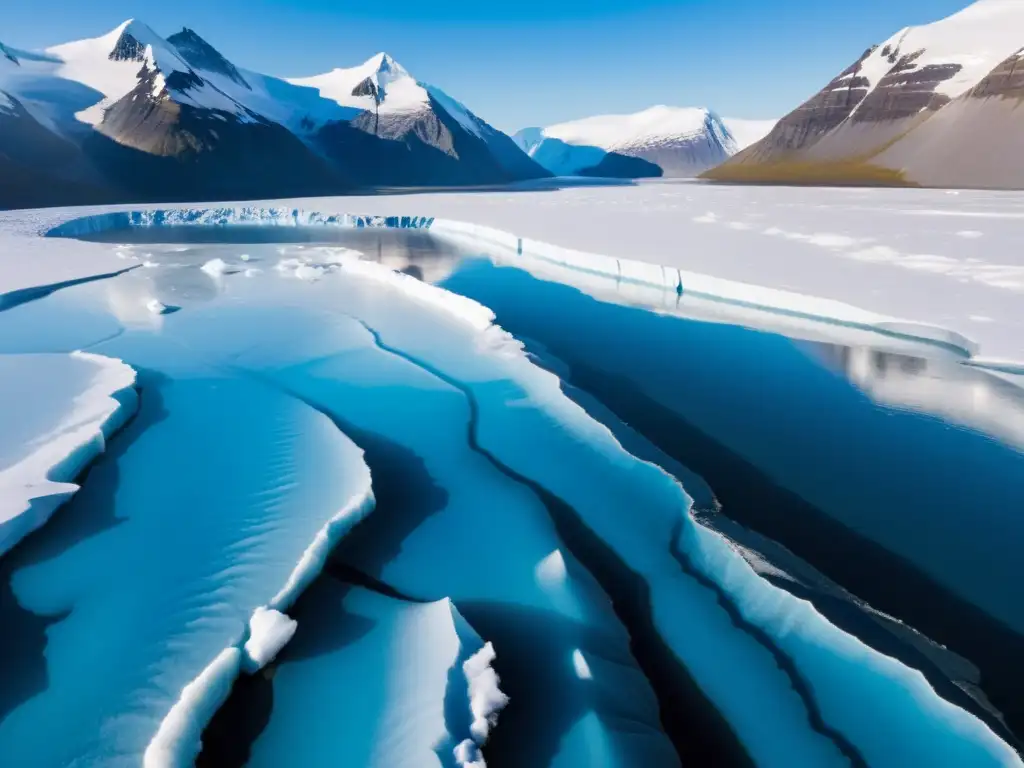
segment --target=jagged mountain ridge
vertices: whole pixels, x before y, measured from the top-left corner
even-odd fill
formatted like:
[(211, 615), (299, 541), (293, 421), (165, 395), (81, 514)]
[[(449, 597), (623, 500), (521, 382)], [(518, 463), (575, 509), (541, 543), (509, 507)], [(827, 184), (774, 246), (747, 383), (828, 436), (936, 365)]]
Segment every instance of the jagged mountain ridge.
[(357, 117), (347, 121), (328, 121), (313, 130), (313, 140), (329, 158), (349, 158), (347, 167), (362, 184), (373, 178), (380, 184), (396, 186), (423, 185), (426, 179), (445, 179), (454, 184), (482, 184), (548, 175), (543, 169), (520, 152), (511, 139), (476, 116), (463, 105), (439, 89), (416, 80), (387, 53), (379, 53), (363, 64), (349, 69), (336, 69), (319, 76), (289, 80), (293, 85), (317, 89), (321, 97), (333, 101), (339, 108), (359, 111)]
[[(380, 102), (336, 99), (316, 87), (239, 69), (194, 31), (187, 28), (165, 39), (134, 19), (100, 37), (55, 46), (22, 62), (6, 47), (0, 63), (0, 112), (12, 114), (15, 103), (32, 120), (13, 130), (10, 119), (0, 123), (0, 153), (11, 158), (15, 141), (24, 145), (26, 132), (34, 134), (39, 148), (56, 141), (70, 145), (82, 158), (59, 173), (70, 189), (107, 189), (111, 199), (138, 200), (212, 199), (344, 193), (362, 187), (400, 185), (433, 186), (499, 183), (548, 175), (542, 168), (522, 155), (507, 136), (489, 126), (443, 92), (415, 81), (389, 55), (375, 57), (360, 67), (379, 80), (382, 68), (392, 67), (395, 81), (423, 92), (427, 97), (396, 112), (390, 108), (394, 95), (381, 88)], [(4, 191), (5, 206), (18, 205), (16, 188)], [(26, 173), (45, 172), (45, 162), (25, 164)], [(69, 195), (57, 183), (52, 192), (64, 202)]]
[(1016, 115), (1022, 94), (1017, 61), (1024, 44), (1024, 4), (1013, 0), (979, 0), (960, 12), (929, 25), (906, 28), (866, 52), (813, 97), (782, 119), (769, 136), (707, 174), (712, 179), (782, 182), (854, 183), (966, 187), (1021, 188), (1024, 184), (1024, 128)]

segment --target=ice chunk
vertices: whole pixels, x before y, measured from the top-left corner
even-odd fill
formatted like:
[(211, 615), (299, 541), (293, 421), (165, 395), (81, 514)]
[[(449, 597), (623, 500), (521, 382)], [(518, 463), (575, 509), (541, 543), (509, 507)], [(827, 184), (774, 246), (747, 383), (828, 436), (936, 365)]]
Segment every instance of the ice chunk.
[(508, 703), (508, 697), (500, 690), (498, 676), (491, 665), (497, 656), (492, 645), (490, 641), (462, 665), (469, 684), (470, 703), (473, 720), (470, 730), (477, 742), (482, 744), (486, 741), (491, 729), (496, 725), (498, 714)]
[(291, 639), (297, 628), (297, 623), (279, 611), (260, 607), (254, 613), (249, 623), (249, 637), (244, 646), (247, 672), (254, 672), (260, 669), (275, 658), (280, 651)]
[(45, 523), (59, 506), (79, 489), (74, 481), (90, 461), (105, 449), (106, 439), (124, 424), (136, 410), (135, 371), (119, 360), (81, 352), (64, 354), (0, 355), (0, 403), (4, 403), (4, 425), (0, 433), (0, 556), (8, 551), (27, 535)]
[(216, 278), (228, 274), (236, 273), (240, 271), (239, 267), (229, 264), (220, 258), (214, 258), (205, 263), (201, 266), (202, 271)]
[[(282, 655), (273, 679), (274, 707), (266, 728), (252, 746), (250, 767), (321, 764), (327, 754), (336, 764), (417, 768), (428, 765), (448, 765), (457, 748), (475, 759), (480, 756), (470, 732), (473, 716), (467, 694), (473, 685), (470, 670), (480, 678), (489, 668), (484, 656), (471, 665), (469, 660), (484, 647), (481, 639), (447, 599), (425, 604), (411, 603), (326, 578), (317, 581), (303, 598), (297, 634), (291, 648)], [(489, 695), (489, 717), (494, 718), (493, 700), (502, 694), (494, 688)], [(345, 695), (338, 695), (338, 681), (344, 681)]]
[(580, 650), (576, 649), (573, 653), (573, 665), (577, 675), (582, 680), (587, 680), (592, 679), (592, 673), (586, 659)]
[(471, 739), (465, 739), (454, 749), (454, 756), (457, 763), (460, 768), (486, 768), (486, 764), (481, 751), (477, 743)]

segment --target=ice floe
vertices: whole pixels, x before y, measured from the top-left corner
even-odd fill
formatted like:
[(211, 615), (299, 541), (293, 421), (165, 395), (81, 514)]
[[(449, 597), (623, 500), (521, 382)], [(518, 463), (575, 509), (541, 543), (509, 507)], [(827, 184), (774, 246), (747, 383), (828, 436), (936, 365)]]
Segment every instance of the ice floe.
[(75, 481), (88, 464), (104, 451), (108, 439), (132, 416), (137, 406), (135, 370), (119, 360), (82, 352), (64, 354), (0, 355), (0, 400), (4, 405), (4, 425), (0, 439), (0, 555), (8, 551), (27, 535), (44, 524), (59, 506), (79, 490)]

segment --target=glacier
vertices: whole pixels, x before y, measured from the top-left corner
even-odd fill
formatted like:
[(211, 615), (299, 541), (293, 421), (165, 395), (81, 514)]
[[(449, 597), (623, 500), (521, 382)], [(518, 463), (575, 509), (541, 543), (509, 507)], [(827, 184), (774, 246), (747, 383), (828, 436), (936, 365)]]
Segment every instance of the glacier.
[[(758, 529), (774, 521), (757, 503), (775, 504), (774, 490), (758, 479), (747, 498), (736, 496), (720, 466), (651, 424), (652, 415), (691, 421), (725, 449), (949, 589), (934, 598), (973, 607), (1014, 627), (1015, 584), (1002, 577), (1018, 529), (982, 504), (974, 531), (942, 528), (941, 543), (914, 540), (908, 529), (865, 514), (870, 500), (842, 505), (783, 460), (789, 435), (812, 435), (804, 450), (825, 444), (824, 431), (854, 407), (903, 420), (934, 418), (932, 400), (913, 401), (919, 413), (887, 411), (870, 399), (873, 366), (919, 359), (964, 370), (964, 393), (993, 377), (958, 364), (977, 355), (977, 343), (956, 332), (832, 302), (773, 293), (666, 266), (600, 259), (443, 218), (325, 215), (285, 206), (103, 214), (62, 224), (58, 234), (109, 241), (50, 240), (54, 245), (148, 266), (38, 292), (0, 312), (0, 358), (72, 353), (122, 360), (135, 373), (140, 405), (61, 511), (0, 559), (4, 611), (19, 634), (3, 661), (14, 692), (0, 699), (0, 758), (59, 762), (73, 754), (110, 764), (215, 765), (225, 743), (254, 763), (276, 765), (300, 747), (306, 764), (343, 749), (355, 764), (669, 765), (715, 758), (761, 765), (1019, 765), (1011, 733), (970, 696), (952, 696), (934, 676), (851, 629), (815, 596), (793, 589), (729, 537), (731, 528), (702, 525), (704, 510), (718, 510)], [(356, 252), (344, 233), (395, 228), (421, 232), (458, 250), (435, 263), (411, 246), (406, 257)], [(935, 444), (972, 450), (997, 421), (1013, 437), (1013, 396), (986, 383), (1001, 399), (974, 410), (966, 396), (950, 415), (966, 435)], [(1011, 450), (990, 446), (972, 479), (950, 477), (960, 490), (991, 475), (997, 493), (1011, 492)], [(790, 405), (797, 430), (782, 417), (739, 420), (758, 375), (766, 403)], [(950, 569), (942, 559), (989, 540), (998, 547), (982, 568)], [(841, 401), (845, 410), (814, 428), (811, 407)], [(916, 393), (916, 379), (877, 392), (897, 404)], [(843, 390), (816, 355), (863, 383)], [(866, 365), (835, 352), (852, 344), (873, 349)], [(67, 721), (66, 738), (46, 739), (45, 722)], [(310, 711), (332, 711), (343, 728), (309, 718)], [(243, 249), (230, 241), (240, 229), (259, 230)], [(817, 554), (773, 529), (799, 557)], [(781, 385), (797, 369), (802, 383), (792, 395)], [(118, 628), (84, 644), (89, 626)], [(206, 242), (188, 240), (201, 228), (223, 233)]]

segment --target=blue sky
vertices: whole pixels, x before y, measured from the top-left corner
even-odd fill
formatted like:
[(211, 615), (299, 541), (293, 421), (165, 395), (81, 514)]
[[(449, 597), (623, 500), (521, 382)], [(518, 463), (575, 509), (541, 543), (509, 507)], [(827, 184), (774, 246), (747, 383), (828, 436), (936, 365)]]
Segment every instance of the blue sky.
[(779, 117), (817, 90), (872, 43), (882, 41), (903, 26), (930, 22), (960, 9), (968, 0), (859, 0), (854, 4), (823, 0), (549, 0), (386, 0), (382, 2), (314, 0), (177, 0), (152, 4), (131, 0), (15, 0), (4, 9), (0, 40), (13, 47), (34, 48), (101, 34), (129, 17), (138, 18), (166, 36), (187, 24), (238, 65), (281, 76), (309, 75), (359, 62), (384, 49), (418, 78), (439, 86), (506, 132), (601, 113), (634, 111), (656, 104), (710, 107), (729, 117)]

